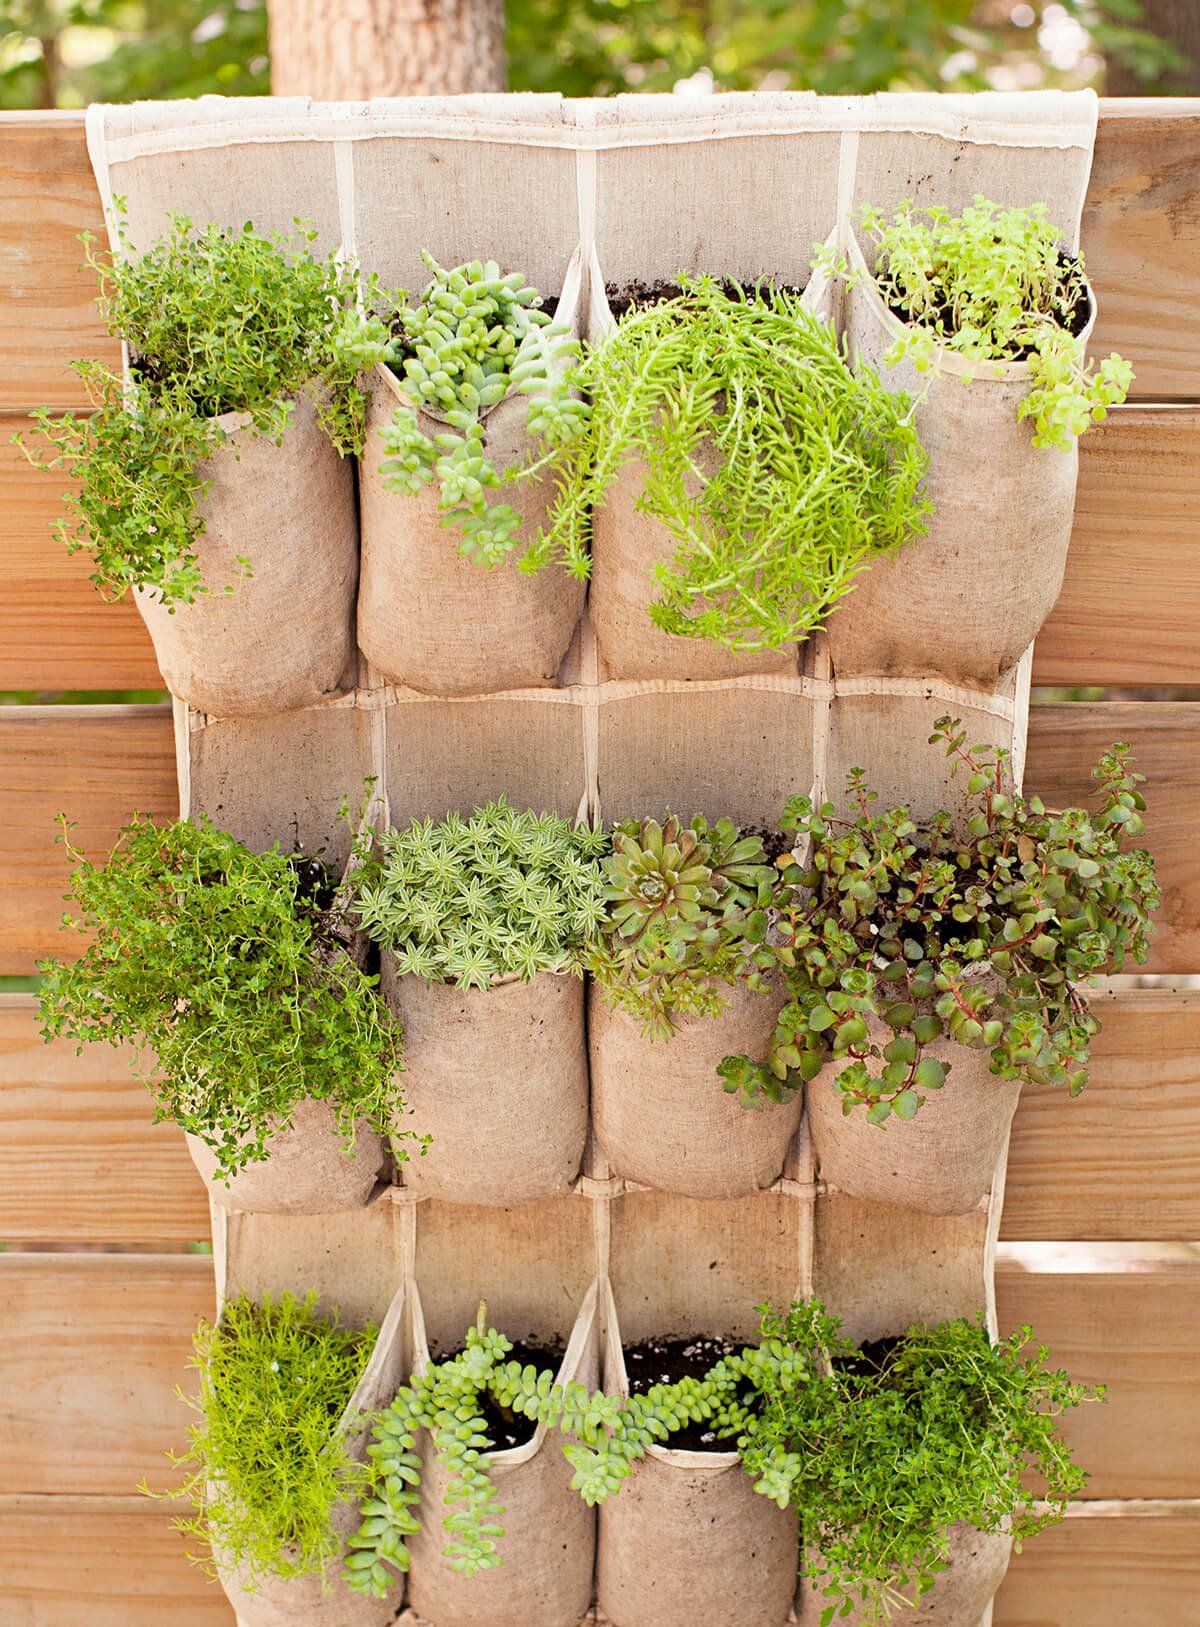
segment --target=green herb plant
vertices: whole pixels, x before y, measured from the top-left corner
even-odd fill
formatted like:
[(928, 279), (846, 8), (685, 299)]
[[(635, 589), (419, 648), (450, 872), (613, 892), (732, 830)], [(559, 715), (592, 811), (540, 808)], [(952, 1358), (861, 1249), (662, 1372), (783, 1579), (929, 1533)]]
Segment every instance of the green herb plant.
[(328, 1102), (349, 1144), (359, 1119), (392, 1136), (404, 1103), (396, 1075), (401, 1059), (401, 1029), (352, 955), (341, 909), (320, 867), (273, 849), (257, 855), (205, 819), (159, 824), (139, 815), (125, 828), (106, 864), (96, 866), (62, 837), (75, 865), (71, 894), (80, 912), (63, 924), (90, 938), (79, 961), (42, 961), (41, 1012), (45, 1039), (66, 1036), (80, 1042), (134, 1043), (157, 1106), (156, 1118), (170, 1120), (202, 1140), (216, 1155), (218, 1175), (224, 1180), (268, 1154), (271, 1134), (288, 1126), (298, 1103), (309, 1097)]
[(266, 1579), (318, 1575), (330, 1582), (342, 1543), (330, 1520), (337, 1503), (362, 1496), (369, 1481), (369, 1467), (351, 1457), (338, 1426), (369, 1359), (376, 1329), (355, 1331), (316, 1316), (316, 1291), (300, 1301), (290, 1294), (256, 1303), (242, 1294), (226, 1302), (217, 1325), (201, 1324), (195, 1337), (195, 1364), (200, 1376), (200, 1396), (185, 1398), (199, 1418), (189, 1431), (190, 1451), (174, 1460), (188, 1471), (186, 1483), (166, 1496), (191, 1499), (197, 1510), (195, 1517), (177, 1522), (185, 1532), (204, 1538), (223, 1565), (240, 1572), (249, 1587)]
[[(434, 276), (417, 302), (401, 304), (394, 318), (400, 334), (388, 360), (400, 364), (413, 405), (399, 408), (381, 435), (387, 457), (380, 467), (387, 489), (411, 496), (437, 481), (441, 525), (460, 529), (459, 553), (487, 568), (503, 563), (516, 548), (520, 517), (510, 504), (489, 502), (489, 493), (503, 485), (537, 476), (559, 450), (577, 440), (585, 431), (589, 409), (571, 390), (569, 372), (579, 345), (540, 308), (540, 297), (519, 272), (502, 275), (498, 263), (474, 261), (447, 271), (427, 253), (423, 256)], [(512, 392), (527, 398), (526, 432), (542, 451), (528, 463), (511, 467), (501, 476), (489, 459), (484, 414)], [(421, 426), (420, 411), (444, 420), (446, 428), (430, 437)], [(538, 563), (527, 550), (521, 568), (535, 570)]]
[(611, 1005), (636, 1017), (648, 1036), (669, 1039), (680, 1016), (717, 1016), (727, 1005), (722, 989), (738, 983), (760, 990), (774, 960), (765, 947), (775, 872), (760, 836), (745, 835), (726, 818), (712, 823), (699, 816), (686, 823), (670, 815), (665, 822), (628, 820), (614, 827), (611, 854), (602, 861), (604, 922), (586, 963)]
[(708, 277), (683, 279), (681, 297), (631, 309), (575, 369), (575, 384), (592, 399), (589, 433), (560, 447), (555, 463), (558, 490), (546, 525), (526, 562), (561, 558), (576, 575), (586, 574), (590, 518), (626, 463), (638, 458), (646, 471), (639, 507), (667, 527), (678, 544), (673, 561), (655, 566), (658, 595), (649, 612), (654, 625), (671, 634), (710, 640), (734, 651), (772, 649), (807, 636), (852, 585), (859, 570), (924, 531), (927, 507), (918, 489), (927, 464), (904, 397), (888, 394), (870, 371), (852, 375), (832, 330), (803, 307), (799, 296), (782, 290), (723, 288)]
[[(958, 217), (939, 206), (921, 210), (906, 199), (890, 219), (866, 205), (859, 222), (870, 238), (876, 279), (882, 299), (910, 325), (887, 353), (891, 365), (907, 357), (920, 372), (930, 369), (940, 345), (980, 365), (1029, 359), (1032, 387), (1018, 407), (1018, 418), (1033, 421), (1033, 445), (1068, 450), (1092, 423), (1104, 422), (1110, 407), (1124, 402), (1133, 378), (1132, 367), (1115, 353), (1095, 365), (1088, 362), (1083, 341), (1070, 330), (1078, 311), (1086, 308), (1088, 296), (1083, 257), (1068, 257), (1044, 204), (1004, 210), (979, 195)], [(819, 245), (816, 261), (852, 281), (844, 255)]]
[[(221, 415), (246, 412), (254, 433), (279, 443), (298, 395), (310, 397), (326, 434), (343, 457), (362, 450), (366, 404), (355, 375), (384, 354), (390, 337), (378, 319), (358, 315), (358, 274), (334, 254), (318, 259), (311, 248), (317, 234), (297, 223), (295, 241), (209, 225), (198, 228), (176, 213), (165, 236), (138, 255), (128, 249), (115, 260), (97, 251), (91, 233), (83, 236), (88, 261), (100, 280), (99, 306), (110, 332), (128, 343), (132, 369), (125, 383), (96, 359), (72, 363), (90, 397), (91, 411), (60, 416), (45, 408), (33, 415), (49, 449), (27, 452), (40, 467), (64, 471), (81, 485), (77, 495), (66, 494), (67, 517), (56, 528), (69, 551), (89, 550), (96, 566), (92, 579), (106, 596), (118, 600), (132, 587), (151, 590), (169, 607), (238, 585), (205, 581), (198, 551), (205, 525), (200, 508), (210, 484), (200, 465), (230, 439)], [(365, 297), (381, 298), (373, 278)], [(252, 575), (252, 561), (241, 560), (243, 573)]]
[(1101, 1025), (1079, 990), (1090, 979), (1144, 960), (1159, 892), (1150, 853), (1126, 844), (1143, 832), (1144, 801), (1125, 744), (1118, 743), (1099, 760), (1097, 808), (1049, 811), (1041, 799), (1015, 793), (1008, 752), (991, 746), (968, 746), (959, 720), (942, 717), (930, 739), (967, 772), (972, 808), (962, 828), (944, 811), (920, 823), (905, 806), (877, 813), (860, 769), (849, 776), (853, 818), (840, 818), (831, 803), (815, 808), (805, 796), (791, 799), (782, 824), (796, 841), (773, 900), (771, 945), (788, 984), (789, 1001), (780, 1014), (768, 1063), (728, 1057), (719, 1069), (727, 1090), (784, 1099), (833, 1060), (844, 1113), (864, 1108), (871, 1123), (914, 1118), (930, 1090), (941, 1089), (953, 1067), (926, 1050), (941, 1038), (990, 1055), (990, 1071), (1001, 1079), (1064, 1085), (1076, 1096), (1086, 1085), (1091, 1040)]
[(399, 972), (484, 990), (498, 979), (515, 976), (527, 981), (544, 971), (582, 975), (587, 946), (599, 928), (604, 910), (598, 856), (609, 849), (607, 835), (586, 826), (573, 826), (559, 815), (514, 809), (502, 798), (465, 817), (453, 813), (442, 822), (420, 821), (403, 830), (383, 833), (365, 854), (356, 884), (354, 911), (371, 939), (394, 954)]

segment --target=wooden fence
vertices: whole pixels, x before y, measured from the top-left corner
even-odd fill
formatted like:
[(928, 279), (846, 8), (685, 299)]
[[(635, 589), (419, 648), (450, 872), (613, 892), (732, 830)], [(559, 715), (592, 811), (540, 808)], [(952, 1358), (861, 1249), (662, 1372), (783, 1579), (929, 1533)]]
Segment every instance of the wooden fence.
[[(1104, 103), (1083, 239), (1103, 310), (1096, 349), (1118, 348), (1137, 368), (1136, 400), (1085, 439), (1075, 534), (1063, 596), (1036, 647), (1037, 685), (1195, 689), (1196, 698), (1035, 705), (1026, 785), (1054, 800), (1083, 795), (1100, 748), (1128, 739), (1148, 780), (1150, 844), (1158, 858), (1165, 899), (1150, 965), (1163, 986), (1102, 994), (1104, 1029), (1086, 1099), (1027, 1088), (1014, 1127), (998, 1286), (1002, 1324), (1030, 1323), (1078, 1378), (1109, 1383), (1110, 1405), (1089, 1409), (1070, 1429), (1092, 1478), (1085, 1503), (1017, 1558), (997, 1600), (996, 1627), (1200, 1627), (1200, 1268), (1178, 1241), (1200, 1238), (1200, 994), (1171, 983), (1200, 969), (1200, 242), (1200, 101)], [(189, 1414), (174, 1392), (186, 1380), (192, 1328), (214, 1306), (211, 1261), (183, 1250), (208, 1234), (206, 1203), (176, 1130), (150, 1124), (147, 1098), (121, 1052), (41, 1045), (32, 997), (0, 993), (0, 1356), (0, 1623), (23, 1627), (231, 1627), (223, 1595), (186, 1561), (168, 1509), (136, 1494), (140, 1480), (171, 1484), (166, 1450), (181, 1445)], [(35, 405), (74, 408), (83, 400), (67, 359), (115, 352), (99, 325), (76, 234), (102, 226), (79, 115), (0, 115), (0, 691), (159, 689), (152, 649), (132, 605), (106, 606), (49, 532), (61, 483), (31, 469), (7, 440)], [(170, 716), (165, 706), (0, 706), (0, 977), (31, 973), (38, 957), (56, 951), (67, 865), (54, 840), (54, 816), (67, 810), (87, 851), (103, 853), (131, 811), (176, 812)], [(138, 1253), (39, 1253), (43, 1243), (134, 1245)]]

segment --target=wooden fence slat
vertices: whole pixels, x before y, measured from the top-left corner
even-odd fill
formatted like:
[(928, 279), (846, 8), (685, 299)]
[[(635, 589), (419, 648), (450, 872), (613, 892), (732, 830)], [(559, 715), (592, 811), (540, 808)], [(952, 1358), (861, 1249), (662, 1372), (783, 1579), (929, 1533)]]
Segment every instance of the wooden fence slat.
[(0, 975), (28, 974), (38, 958), (51, 953), (76, 953), (75, 940), (59, 930), (71, 865), (62, 847), (54, 841), (60, 811), (78, 823), (72, 839), (91, 857), (101, 857), (110, 849), (122, 824), (137, 810), (168, 818), (178, 814), (170, 707), (95, 707), (0, 707), (0, 831), (4, 832), (0, 865)]
[(0, 995), (0, 1239), (100, 1242), (189, 1242), (208, 1238), (209, 1216), (205, 1190), (191, 1162), (181, 1132), (173, 1125), (152, 1123), (152, 1101), (145, 1085), (132, 1074), (132, 1054), (128, 1049), (93, 1044), (77, 1055), (73, 1043), (41, 1041), (35, 1000), (21, 995)]
[(1082, 1097), (1072, 1101), (1065, 1090), (1028, 1086), (1023, 1090), (1010, 1145), (1001, 1237), (1006, 1240), (1165, 1241), (1200, 1237), (1200, 992), (1143, 991), (1091, 997), (1104, 1026), (1094, 1045), (1090, 1082)]

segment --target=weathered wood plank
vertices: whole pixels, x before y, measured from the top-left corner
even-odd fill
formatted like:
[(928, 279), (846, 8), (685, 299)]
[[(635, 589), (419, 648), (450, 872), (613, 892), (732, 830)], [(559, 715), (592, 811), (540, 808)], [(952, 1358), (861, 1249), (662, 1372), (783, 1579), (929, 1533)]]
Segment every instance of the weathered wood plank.
[(1104, 1027), (1094, 1046), (1090, 1082), (1082, 1098), (1072, 1101), (1064, 1090), (1026, 1086), (1013, 1127), (1001, 1235), (1006, 1240), (1153, 1241), (1200, 1237), (1200, 992), (1145, 991), (1091, 996)]
[(1049, 1347), (1054, 1363), (1082, 1382), (1107, 1384), (1108, 1403), (1086, 1405), (1064, 1419), (1064, 1431), (1080, 1464), (1089, 1471), (1088, 1498), (1167, 1498), (1200, 1496), (1200, 1368), (1195, 1360), (1196, 1329), (1200, 1326), (1200, 1267), (1195, 1262), (1130, 1260), (1126, 1270), (1057, 1268), (1028, 1269), (1002, 1256), (995, 1273), (1000, 1332), (1031, 1324), (1036, 1339)]
[(0, 975), (29, 974), (38, 958), (51, 953), (74, 953), (75, 939), (60, 932), (63, 901), (71, 866), (64, 849), (55, 843), (57, 815), (62, 812), (77, 823), (71, 837), (91, 857), (102, 857), (111, 847), (122, 824), (137, 810), (168, 818), (179, 811), (169, 707), (96, 707), (0, 707), (0, 829), (4, 832), (0, 872)]
[(145, 1085), (132, 1074), (132, 1053), (126, 1048), (91, 1045), (77, 1055), (74, 1045), (62, 1040), (46, 1045), (39, 1035), (36, 1002), (28, 996), (0, 994), (0, 1239), (111, 1242), (185, 1242), (206, 1239), (209, 1227), (207, 1199), (178, 1128), (152, 1122), (152, 1101)]
[(0, 1346), (0, 1493), (59, 1493), (121, 1495), (134, 1491), (144, 1478), (155, 1488), (176, 1484), (179, 1477), (164, 1454), (184, 1448), (191, 1414), (175, 1389), (194, 1389), (188, 1368), (196, 1322), (215, 1313), (212, 1258), (183, 1255), (82, 1255), (11, 1253), (0, 1256), (0, 1301), (5, 1305), (5, 1336)]

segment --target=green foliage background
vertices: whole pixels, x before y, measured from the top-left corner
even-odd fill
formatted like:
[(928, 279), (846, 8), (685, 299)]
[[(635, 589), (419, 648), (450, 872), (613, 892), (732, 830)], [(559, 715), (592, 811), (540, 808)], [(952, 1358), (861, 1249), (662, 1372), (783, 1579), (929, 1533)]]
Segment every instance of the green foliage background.
[[(961, 89), (1099, 82), (1105, 57), (1127, 64), (1150, 91), (1184, 90), (1184, 62), (1164, 43), (1139, 28), (1141, 0), (648, 0), (507, 0), (509, 81), (512, 90), (555, 90), (575, 96), (672, 89), (680, 79), (711, 74), (718, 89), (795, 88), (830, 93), (865, 93), (896, 88)], [(0, 0), (0, 109), (82, 106), (88, 101), (269, 92), (266, 0)], [(1073, 68), (1057, 67), (1038, 35), (1043, 23), (1059, 27), (1073, 20), (1086, 29), (1092, 44)]]

